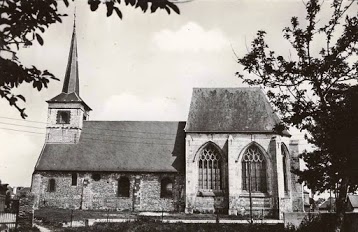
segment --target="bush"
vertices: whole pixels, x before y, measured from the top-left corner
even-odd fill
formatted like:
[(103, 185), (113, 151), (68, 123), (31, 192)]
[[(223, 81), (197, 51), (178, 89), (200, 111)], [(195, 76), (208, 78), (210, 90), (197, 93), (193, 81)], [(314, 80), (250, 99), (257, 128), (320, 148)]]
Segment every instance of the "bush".
[(16, 232), (14, 231), (21, 232), (40, 232), (40, 230), (36, 227), (21, 227), (16, 230), (14, 229), (10, 229), (10, 232)]
[(333, 232), (335, 228), (335, 215), (329, 214), (321, 214), (319, 215), (307, 215), (304, 219), (299, 227), (298, 226), (297, 232), (315, 232), (322, 231), (329, 232)]

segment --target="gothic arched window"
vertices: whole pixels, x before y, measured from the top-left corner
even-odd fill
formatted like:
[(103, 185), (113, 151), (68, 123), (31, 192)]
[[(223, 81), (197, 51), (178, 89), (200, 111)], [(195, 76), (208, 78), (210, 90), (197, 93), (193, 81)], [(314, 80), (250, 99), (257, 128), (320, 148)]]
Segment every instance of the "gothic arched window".
[(128, 178), (129, 177), (122, 176), (118, 181), (118, 196), (121, 197), (129, 197), (130, 189), (130, 182)]
[(199, 155), (198, 163), (199, 169), (199, 189), (208, 190), (221, 190), (222, 188), (222, 173), (221, 169), (222, 165), (222, 160), (218, 150), (211, 144), (208, 144), (201, 152)]
[[(266, 171), (266, 164), (264, 156), (260, 150), (256, 145), (252, 145), (244, 152), (242, 160), (242, 183), (243, 190), (247, 190), (247, 191), (251, 190), (252, 192), (267, 192)], [(251, 184), (251, 189), (249, 188)]]
[(283, 169), (284, 183), (284, 191), (287, 192), (288, 190), (288, 185), (287, 168), (287, 159), (289, 154), (288, 153), (287, 147), (282, 143), (281, 146), (282, 161), (283, 165)]

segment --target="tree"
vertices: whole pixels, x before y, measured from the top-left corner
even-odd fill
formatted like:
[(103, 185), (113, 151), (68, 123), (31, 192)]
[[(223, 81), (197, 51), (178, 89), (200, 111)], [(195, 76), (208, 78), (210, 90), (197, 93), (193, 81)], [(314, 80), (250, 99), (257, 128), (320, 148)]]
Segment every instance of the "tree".
[[(254, 75), (244, 76), (241, 71), (236, 74), (246, 83), (250, 85), (261, 85), (267, 88), (267, 94), (275, 108), (281, 115), (284, 123), (274, 128), (280, 132), (288, 126), (295, 126), (301, 130), (307, 131), (306, 139), (316, 147), (315, 151), (302, 154), (309, 169), (296, 173), (300, 174), (300, 180), (305, 182), (311, 189), (322, 192), (336, 186), (338, 191), (337, 208), (337, 231), (341, 230), (343, 221), (345, 201), (348, 191), (356, 190), (358, 180), (351, 168), (352, 161), (356, 160), (357, 148), (353, 146), (357, 141), (357, 137), (350, 132), (357, 130), (357, 114), (353, 106), (357, 99), (356, 91), (358, 62), (357, 57), (358, 27), (357, 10), (351, 15), (349, 10), (358, 5), (355, 1), (334, 0), (330, 6), (332, 14), (327, 23), (318, 18), (323, 4), (316, 0), (310, 0), (305, 4), (306, 14), (304, 26), (297, 17), (291, 17), (291, 25), (283, 29), (283, 36), (292, 47), (294, 52), (287, 58), (271, 50), (265, 40), (266, 31), (258, 31), (256, 38), (252, 41), (250, 52), (238, 59), (238, 63), (243, 66), (243, 70)], [(323, 37), (325, 42), (317, 53), (312, 44), (318, 45)]]
[[(30, 67), (24, 67), (16, 55), (19, 49), (24, 46), (30, 46), (36, 41), (42, 46), (44, 42), (41, 34), (52, 24), (62, 22), (62, 18), (68, 15), (59, 13), (57, 0), (36, 0), (30, 1), (8, 0), (0, 0), (0, 92), (0, 96), (8, 101), (10, 105), (16, 108), (20, 113), (22, 118), (26, 118), (25, 108), (21, 108), (18, 103), (19, 99), (25, 102), (25, 97), (20, 94), (14, 94), (14, 89), (19, 87), (20, 85), (29, 84), (39, 91), (44, 88), (47, 88), (50, 80), (58, 80), (54, 75), (47, 70), (41, 71), (34, 66)], [(114, 11), (118, 17), (122, 20), (122, 13), (118, 7), (124, 4), (132, 7), (139, 8), (144, 12), (150, 11), (152, 14), (159, 9), (164, 10), (169, 14), (173, 11), (179, 14), (179, 8), (174, 4), (168, 0), (102, 0), (88, 0), (88, 5), (92, 11), (96, 11), (101, 5), (105, 5), (107, 11), (106, 13), (107, 17), (112, 16)], [(69, 0), (63, 0), (64, 4), (69, 7)]]

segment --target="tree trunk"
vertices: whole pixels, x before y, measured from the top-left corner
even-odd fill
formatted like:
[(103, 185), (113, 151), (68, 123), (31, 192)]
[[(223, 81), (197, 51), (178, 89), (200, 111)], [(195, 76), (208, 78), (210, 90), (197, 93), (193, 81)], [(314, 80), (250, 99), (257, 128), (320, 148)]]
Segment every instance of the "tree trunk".
[(349, 179), (350, 178), (346, 177), (344, 178), (343, 178), (340, 184), (339, 189), (338, 197), (336, 200), (336, 221), (335, 232), (343, 232), (344, 230), (344, 219), (346, 208), (346, 202), (348, 190), (349, 184), (348, 186), (349, 180)]

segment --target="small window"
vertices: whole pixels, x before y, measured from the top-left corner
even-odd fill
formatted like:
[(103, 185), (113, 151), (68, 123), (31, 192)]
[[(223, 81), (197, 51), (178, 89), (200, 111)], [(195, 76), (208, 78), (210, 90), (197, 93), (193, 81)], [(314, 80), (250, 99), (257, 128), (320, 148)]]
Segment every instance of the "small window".
[(99, 181), (101, 179), (101, 175), (99, 173), (95, 173), (92, 175), (92, 179), (96, 181)]
[(57, 116), (57, 124), (69, 124), (70, 122), (70, 111), (58, 111)]
[(118, 196), (121, 197), (129, 197), (130, 187), (130, 182), (128, 178), (126, 177), (121, 177), (118, 181)]
[(77, 173), (72, 173), (72, 186), (77, 186)]
[(163, 178), (161, 181), (161, 192), (160, 197), (163, 198), (170, 198), (172, 197), (172, 193), (173, 185), (172, 180), (169, 178)]
[(56, 190), (56, 184), (55, 179), (50, 179), (49, 182), (49, 186), (48, 191), (51, 192), (55, 192)]

